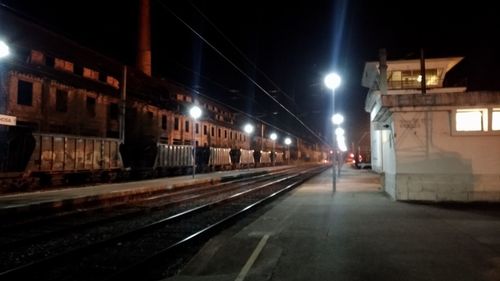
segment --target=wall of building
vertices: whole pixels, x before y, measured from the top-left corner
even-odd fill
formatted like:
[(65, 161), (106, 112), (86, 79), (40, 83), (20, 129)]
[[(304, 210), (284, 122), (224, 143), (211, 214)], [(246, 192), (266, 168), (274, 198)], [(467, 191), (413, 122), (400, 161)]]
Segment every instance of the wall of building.
[(382, 173), (383, 171), (382, 144), (382, 135), (380, 130), (375, 130), (373, 123), (371, 123), (371, 133), (370, 131), (371, 139), (371, 160), (372, 170), (378, 173)]
[(397, 172), (396, 179), (397, 192), (395, 197), (399, 200), (465, 201), (500, 201), (500, 170), (500, 135), (452, 135), (452, 121), (453, 107), (448, 110), (442, 109), (438, 111), (417, 112), (413, 111), (399, 112), (393, 112), (392, 117), (394, 121), (394, 142), (397, 156), (396, 167)]

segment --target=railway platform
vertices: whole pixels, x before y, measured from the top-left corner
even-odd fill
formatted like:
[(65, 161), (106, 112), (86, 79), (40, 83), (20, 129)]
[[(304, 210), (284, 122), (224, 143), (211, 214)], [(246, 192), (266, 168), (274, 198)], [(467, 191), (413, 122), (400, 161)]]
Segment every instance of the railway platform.
[(272, 167), (245, 169), (196, 174), (194, 178), (190, 175), (162, 178), (147, 180), (115, 183), (109, 184), (98, 184), (91, 186), (66, 187), (48, 190), (44, 190), (11, 194), (4, 194), (0, 195), (0, 218), (14, 214), (31, 214), (35, 212), (50, 212), (69, 211), (84, 206), (92, 205), (115, 204), (121, 201), (125, 201), (146, 194), (152, 194), (166, 190), (198, 185), (208, 184), (226, 181), (233, 179), (253, 176), (280, 170), (285, 169), (289, 166), (276, 166)]
[(165, 280), (171, 281), (234, 280), (238, 281), (269, 280), (277, 281), (306, 280), (386, 281), (397, 280), (440, 280), (487, 281), (500, 280), (500, 208), (496, 205), (453, 205), (395, 202), (381, 191), (378, 176), (371, 171), (350, 169), (344, 166), (334, 195), (332, 191), (332, 173), (330, 169), (315, 177), (284, 196), (256, 211), (209, 240), (197, 254), (176, 275)]

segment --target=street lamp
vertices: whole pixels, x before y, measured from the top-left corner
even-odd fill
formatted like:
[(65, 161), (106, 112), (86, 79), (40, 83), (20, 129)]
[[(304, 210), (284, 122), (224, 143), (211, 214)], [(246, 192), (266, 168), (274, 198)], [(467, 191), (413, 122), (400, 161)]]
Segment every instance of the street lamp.
[(339, 125), (344, 121), (344, 117), (340, 114), (337, 113), (332, 116), (332, 122), (333, 124), (338, 126)]
[(273, 156), (272, 159), (272, 165), (275, 166), (275, 142), (277, 138), (277, 134), (275, 133), (271, 133), (270, 137), (273, 142), (272, 155)]
[(287, 145), (288, 156), (287, 159), (287, 165), (289, 165), (290, 160), (291, 156), (290, 153), (290, 145), (292, 141), (291, 140), (288, 136), (284, 141), (285, 145)]
[[(330, 73), (325, 77), (324, 82), (327, 88), (331, 89), (332, 91), (332, 111), (335, 112), (335, 90), (341, 83), (341, 79), (339, 75), (335, 73)], [(337, 191), (336, 190), (336, 174), (335, 170), (336, 165), (335, 161), (336, 155), (336, 145), (335, 136), (333, 136), (333, 152), (334, 152), (332, 160), (332, 164), (333, 184), (332, 182), (333, 192)], [(332, 120), (333, 122), (333, 118), (332, 116)], [(336, 120), (337, 122), (337, 117)]]
[(9, 47), (8, 46), (4, 41), (0, 40), (0, 58), (2, 58), (7, 57), (10, 53)]
[(244, 131), (249, 135), (253, 132), (254, 128), (255, 127), (251, 124), (247, 123), (244, 127)]
[(192, 131), (192, 135), (193, 155), (193, 159), (192, 164), (193, 168), (193, 172), (192, 176), (194, 180), (195, 175), (196, 163), (196, 151), (195, 132), (195, 121), (201, 116), (202, 112), (202, 111), (198, 106), (194, 105), (189, 111), (189, 113), (192, 119), (193, 126)]
[[(248, 123), (246, 124), (245, 124), (243, 129), (245, 133), (249, 136), (249, 150), (251, 147), (251, 141), (250, 136), (254, 130), (254, 126), (252, 124)], [(248, 167), (247, 165), (248, 171), (250, 168), (250, 163), (248, 163)], [(254, 163), (255, 168), (257, 164), (258, 163)], [(255, 156), (255, 151), (254, 154)]]
[(338, 139), (339, 137), (340, 136), (344, 136), (345, 132), (343, 128), (339, 127), (335, 129), (335, 134), (337, 137)]
[(340, 177), (342, 162), (341, 164), (342, 154), (345, 150), (346, 152), (345, 135), (344, 137), (345, 132), (343, 128), (339, 127), (338, 126), (335, 130), (336, 139), (337, 145), (336, 149), (338, 148), (339, 150), (338, 155), (339, 163), (337, 173), (338, 173), (338, 177)]

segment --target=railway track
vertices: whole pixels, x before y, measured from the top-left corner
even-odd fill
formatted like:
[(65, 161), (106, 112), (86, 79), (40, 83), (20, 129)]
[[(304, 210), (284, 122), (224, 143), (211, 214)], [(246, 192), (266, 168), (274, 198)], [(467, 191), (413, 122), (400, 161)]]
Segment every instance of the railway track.
[(208, 185), (188, 187), (180, 190), (165, 190), (161, 193), (147, 194), (146, 197), (140, 195), (136, 200), (111, 206), (104, 205), (88, 208), (79, 208), (68, 212), (58, 213), (42, 217), (37, 217), (31, 220), (23, 220), (14, 224), (3, 224), (0, 228), (0, 249), (10, 249), (20, 245), (38, 241), (72, 232), (79, 232), (85, 229), (116, 220), (121, 220), (130, 219), (151, 212), (167, 208), (184, 202), (188, 202), (215, 194), (232, 190), (243, 186), (249, 182), (256, 182), (271, 179), (293, 171), (293, 168), (282, 171), (255, 176), (251, 178), (246, 178), (236, 179), (220, 183)]
[[(316, 168), (303, 171), (291, 170), (275, 174), (270, 177), (259, 177), (251, 183), (243, 180), (222, 184), (216, 187), (208, 187), (203, 190), (197, 189), (195, 194), (186, 190), (175, 195), (171, 194), (136, 203), (126, 212), (115, 217), (111, 216), (100, 221), (76, 227), (71, 231), (63, 230), (67, 233), (50, 247), (64, 249), (55, 252), (42, 250), (31, 258), (2, 267), (0, 275), (0, 279), (15, 280), (36, 274), (38, 280), (116, 280), (140, 270), (166, 254), (181, 248), (195, 239), (200, 239), (239, 215), (243, 212), (294, 186), (320, 170)], [(52, 237), (61, 236), (57, 231), (50, 234), (43, 234), (44, 238), (24, 249), (25, 252), (52, 243)], [(77, 238), (70, 239), (84, 226), (93, 230), (93, 234), (85, 233), (83, 243)], [(127, 228), (115, 228), (118, 217), (127, 224)], [(11, 250), (12, 254), (23, 252), (18, 250)], [(22, 242), (15, 242), (22, 246), (27, 246)], [(139, 219), (130, 221), (133, 216)], [(75, 275), (77, 272), (86, 274)]]

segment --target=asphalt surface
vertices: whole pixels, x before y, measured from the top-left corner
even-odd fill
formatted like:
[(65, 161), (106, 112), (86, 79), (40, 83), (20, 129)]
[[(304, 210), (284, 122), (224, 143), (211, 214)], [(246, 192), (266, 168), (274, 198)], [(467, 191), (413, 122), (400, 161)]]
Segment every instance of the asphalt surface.
[(399, 280), (448, 280), (459, 281), (500, 280), (500, 205), (496, 204), (430, 204), (397, 202), (390, 199), (380, 188), (379, 176), (368, 170), (356, 170), (344, 167), (338, 182), (336, 194), (332, 194), (332, 174), (331, 169), (314, 178), (280, 199), (255, 212), (210, 240), (178, 274), (166, 279), (170, 281), (221, 280), (273, 280), (277, 281), (304, 280)]

